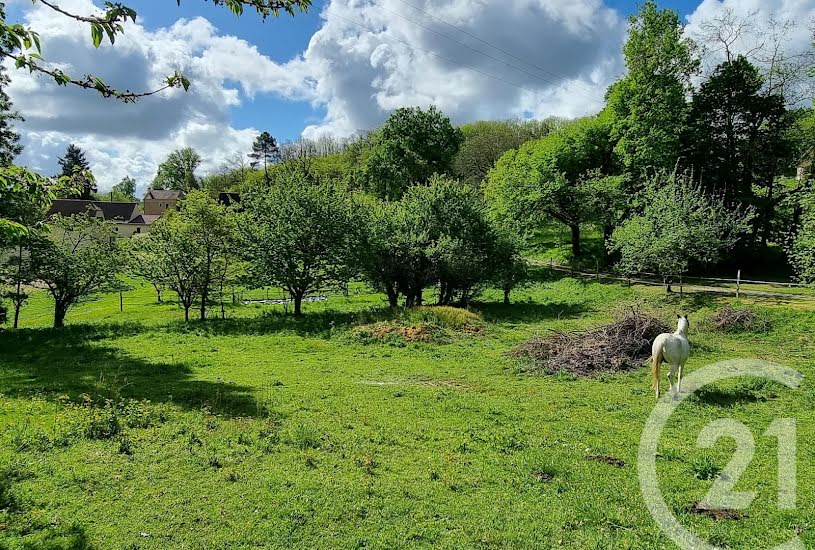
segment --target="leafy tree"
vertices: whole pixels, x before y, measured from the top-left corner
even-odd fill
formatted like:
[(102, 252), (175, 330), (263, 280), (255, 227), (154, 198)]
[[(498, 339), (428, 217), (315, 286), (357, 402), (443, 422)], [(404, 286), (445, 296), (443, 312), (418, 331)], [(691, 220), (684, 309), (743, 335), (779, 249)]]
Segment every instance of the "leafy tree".
[(159, 165), (158, 172), (151, 185), (152, 189), (164, 189), (181, 190), (188, 192), (200, 188), (202, 184), (194, 173), (202, 161), (201, 157), (191, 146), (171, 152), (166, 160)]
[(815, 194), (811, 190), (801, 202), (803, 202), (801, 226), (789, 250), (789, 257), (798, 279), (803, 283), (810, 284), (815, 283)]
[(262, 132), (255, 140), (252, 147), (253, 151), (248, 155), (252, 159), (251, 168), (257, 168), (262, 162), (265, 178), (268, 183), (269, 175), (268, 166), (274, 163), (280, 159), (280, 149), (275, 138), (268, 132)]
[(404, 295), (406, 306), (422, 305), (423, 290), (430, 285), (436, 285), (438, 304), (466, 303), (489, 282), (498, 282), (508, 293), (522, 279), (518, 251), (508, 235), (502, 234), (488, 216), (483, 198), (477, 189), (442, 176), (434, 176), (426, 186), (413, 186), (400, 201), (385, 201), (364, 197), (358, 205), (365, 221), (357, 238), (359, 254), (357, 263), (365, 280), (375, 288), (384, 291), (392, 308)]
[(366, 154), (362, 176), (364, 187), (381, 198), (399, 199), (411, 185), (428, 183), (432, 174), (450, 174), (453, 160), (464, 138), (461, 130), (452, 126), (449, 119), (432, 105), (427, 111), (420, 108), (400, 108), (393, 112), (384, 124), (372, 137), (372, 148)]
[(461, 129), (464, 136), (464, 140), (454, 158), (452, 171), (454, 175), (467, 184), (478, 187), (486, 177), (489, 171), (506, 151), (520, 147), (525, 142), (542, 137), (551, 131), (553, 121), (522, 121), (518, 120), (500, 121), (484, 120), (462, 126)]
[(788, 133), (794, 119), (786, 113), (783, 97), (779, 94), (768, 94), (763, 91), (764, 81), (758, 69), (740, 55), (719, 65), (708, 80), (703, 82), (698, 92), (693, 97), (686, 140), (689, 163), (698, 178), (706, 188), (722, 195), (726, 202), (732, 204), (742, 203), (759, 205), (753, 186), (762, 187), (766, 190), (764, 204), (755, 221), (763, 227), (762, 237), (766, 244), (777, 199), (774, 195), (776, 174), (787, 169), (794, 156), (794, 148)]
[(119, 290), (122, 284), (117, 278), (119, 263), (114, 233), (110, 224), (93, 217), (82, 215), (78, 216), (55, 216), (50, 220), (51, 236), (34, 239), (30, 247), (32, 269), (36, 279), (45, 284), (55, 303), (54, 316), (54, 327), (62, 327), (67, 313), (70, 307), (99, 293)]
[(438, 286), (438, 304), (446, 305), (455, 301), (466, 304), (483, 286), (490, 278), (497, 236), (488, 218), (486, 204), (478, 190), (442, 176), (433, 176), (428, 185), (410, 188), (404, 198), (405, 209), (421, 222), (420, 228), (425, 228), (427, 240), (423, 250), (428, 271), (424, 276), (415, 278), (416, 286), (408, 287), (408, 299), (412, 295), (417, 306), (421, 301), (421, 279), (433, 280)]
[(397, 307), (401, 293), (408, 287), (412, 271), (422, 247), (421, 239), (413, 239), (418, 234), (411, 232), (418, 226), (412, 223), (401, 201), (388, 202), (367, 196), (359, 196), (357, 206), (362, 221), (359, 226), (355, 250), (357, 254), (354, 262), (359, 268), (364, 280), (375, 289), (385, 293), (390, 307)]
[(257, 283), (282, 287), (288, 292), (294, 304), (294, 314), (302, 315), (302, 300), (310, 292), (347, 280), (352, 256), (353, 235), (356, 227), (351, 201), (347, 192), (332, 184), (313, 184), (296, 175), (283, 182), (277, 182), (264, 190), (255, 190), (242, 199), (245, 218), (241, 225), (246, 258), (250, 262), (249, 273)]
[(692, 262), (703, 265), (717, 263), (726, 251), (731, 250), (742, 234), (748, 230), (751, 212), (729, 206), (720, 198), (707, 195), (686, 177), (657, 175), (648, 182), (642, 201), (643, 207), (642, 211), (623, 222), (612, 234), (611, 249), (621, 254), (618, 266), (624, 273), (655, 272), (665, 279), (669, 293), (671, 277), (687, 272)]
[(132, 235), (129, 239), (120, 239), (120, 243), (125, 269), (132, 275), (143, 279), (150, 283), (156, 292), (158, 303), (162, 303), (162, 291), (170, 286), (171, 276), (169, 263), (167, 259), (167, 252), (166, 243), (159, 237), (150, 233)]
[[(24, 68), (30, 71), (49, 76), (60, 86), (71, 85), (90, 90), (94, 90), (104, 97), (112, 97), (127, 103), (132, 103), (143, 97), (153, 95), (170, 88), (189, 88), (190, 82), (186, 77), (177, 71), (165, 78), (162, 86), (151, 91), (140, 92), (122, 91), (109, 85), (96, 75), (86, 75), (80, 78), (72, 77), (60, 68), (46, 68), (40, 64), (43, 60), (39, 32), (22, 23), (6, 21), (3, 4), (0, 4), (0, 44), (4, 44), (4, 49), (0, 50), (0, 55), (12, 60), (18, 69)], [(93, 45), (98, 48), (106, 37), (112, 46), (119, 35), (123, 33), (129, 20), (135, 23), (137, 16), (136, 11), (120, 2), (106, 2), (104, 13), (86, 15), (72, 12), (52, 2), (40, 2), (58, 15), (90, 28), (90, 34)], [(236, 15), (241, 15), (245, 8), (254, 8), (263, 20), (270, 16), (278, 16), (282, 11), (292, 15), (299, 11), (304, 12), (311, 4), (311, 0), (212, 0), (213, 5), (224, 6)]]
[(690, 90), (690, 77), (699, 71), (699, 61), (695, 55), (696, 47), (692, 40), (684, 35), (683, 27), (678, 14), (672, 10), (659, 10), (654, 0), (648, 0), (640, 6), (638, 14), (630, 17), (629, 35), (623, 49), (628, 74), (611, 87), (607, 95), (607, 110), (614, 116), (613, 137), (627, 171), (634, 176), (640, 176), (643, 172), (663, 169), (670, 170), (675, 166), (680, 156), (680, 139), (687, 112), (686, 97)]
[(211, 292), (218, 287), (220, 274), (227, 272), (227, 267), (234, 257), (235, 220), (230, 212), (203, 191), (193, 191), (188, 194), (181, 204), (180, 210), (169, 212), (156, 221), (146, 243), (141, 246), (140, 253), (151, 255), (151, 278), (159, 284), (164, 283), (177, 294), (185, 312), (185, 320), (189, 320), (189, 311), (195, 299), (200, 298), (200, 320), (205, 320)]
[(68, 147), (64, 156), (58, 159), (58, 163), (61, 168), (60, 177), (72, 179), (75, 183), (75, 191), (70, 194), (68, 198), (77, 198), (86, 200), (90, 200), (97, 191), (96, 183), (90, 168), (89, 162), (86, 160), (84, 152), (77, 145), (71, 144)]
[[(13, 105), (6, 91), (7, 86), (10, 82), (5, 66), (0, 65), (0, 166), (6, 167), (11, 166), (14, 160), (22, 151), (23, 147), (20, 143), (20, 135), (13, 126), (15, 122), (20, 122), (24, 120), (22, 116), (18, 112), (14, 110)], [(3, 18), (3, 10), (0, 6), (0, 18)]]
[(135, 195), (136, 189), (136, 183), (134, 179), (129, 176), (125, 176), (121, 181), (121, 182), (113, 186), (112, 191), (113, 200), (125, 202), (136, 202), (137, 200)]
[(611, 198), (620, 194), (610, 184), (620, 180), (606, 179), (604, 175), (614, 173), (617, 161), (610, 135), (611, 129), (606, 117), (591, 117), (576, 121), (540, 139), (526, 143), (517, 150), (510, 150), (499, 160), (495, 168), (490, 172), (485, 192), (496, 215), (523, 221), (529, 229), (537, 227), (550, 217), (566, 225), (571, 231), (572, 251), (575, 256), (581, 256), (580, 235), (582, 224), (601, 221), (609, 209)]
[(0, 245), (0, 249), (7, 250), (6, 258), (0, 266), (0, 282), (8, 286), (0, 295), (12, 302), (14, 308), (13, 327), (18, 328), (20, 310), (29, 297), (25, 287), (35, 279), (29, 252), (32, 240), (40, 236), (44, 227), (45, 212), (50, 201), (41, 196), (37, 191), (33, 192), (10, 193), (4, 196), (0, 210), (3, 217), (19, 225), (23, 230), (7, 236)]

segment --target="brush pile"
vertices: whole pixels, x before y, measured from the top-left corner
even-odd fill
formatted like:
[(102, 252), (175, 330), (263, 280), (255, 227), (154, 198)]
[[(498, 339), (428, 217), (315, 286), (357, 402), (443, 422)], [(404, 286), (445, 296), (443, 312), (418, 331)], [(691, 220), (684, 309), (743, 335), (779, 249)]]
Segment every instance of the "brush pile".
[(728, 333), (733, 332), (766, 332), (769, 328), (769, 322), (749, 308), (735, 308), (727, 306), (718, 310), (710, 319), (712, 327), (715, 331)]
[(672, 331), (667, 324), (652, 316), (633, 310), (618, 316), (614, 323), (585, 331), (567, 333), (556, 331), (544, 337), (535, 337), (522, 344), (510, 353), (514, 356), (529, 360), (526, 370), (553, 373), (564, 371), (580, 376), (588, 377), (611, 372), (619, 372), (639, 367), (651, 355), (651, 344), (658, 334)]

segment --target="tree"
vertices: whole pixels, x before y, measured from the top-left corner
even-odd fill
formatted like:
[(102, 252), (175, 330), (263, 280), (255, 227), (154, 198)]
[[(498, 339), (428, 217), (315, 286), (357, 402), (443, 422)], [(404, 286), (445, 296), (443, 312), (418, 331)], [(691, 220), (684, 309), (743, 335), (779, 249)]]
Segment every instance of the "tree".
[(242, 201), (245, 218), (241, 224), (246, 260), (250, 263), (249, 273), (257, 283), (281, 287), (288, 292), (294, 304), (294, 315), (302, 315), (302, 300), (310, 292), (347, 280), (352, 256), (353, 237), (357, 224), (354, 220), (352, 205), (349, 194), (337, 185), (322, 183), (310, 183), (294, 174), (285, 181), (276, 182), (267, 189), (251, 191)]
[(156, 256), (148, 261), (155, 262), (155, 271), (151, 276), (155, 281), (164, 283), (177, 294), (185, 313), (185, 320), (189, 320), (189, 311), (195, 299), (200, 298), (200, 320), (205, 321), (210, 294), (218, 285), (220, 274), (227, 271), (226, 267), (234, 258), (235, 221), (229, 210), (202, 191), (193, 191), (186, 196), (179, 211), (170, 211), (156, 221), (146, 243), (141, 246), (141, 251)]
[(54, 328), (64, 327), (65, 317), (70, 307), (99, 293), (119, 290), (122, 286), (116, 275), (120, 266), (115, 241), (115, 235), (110, 224), (93, 217), (82, 215), (78, 216), (55, 216), (50, 220), (51, 236), (34, 239), (30, 247), (32, 269), (36, 279), (45, 284), (55, 303), (54, 316)]
[(0, 215), (5, 218), (19, 225), (23, 230), (9, 235), (0, 242), (0, 250), (7, 250), (6, 258), (0, 266), (0, 281), (8, 287), (0, 294), (11, 301), (14, 308), (13, 327), (17, 329), (21, 309), (29, 297), (25, 287), (35, 279), (29, 252), (32, 240), (40, 236), (43, 229), (46, 209), (50, 201), (46, 199), (36, 189), (31, 193), (22, 192), (5, 194), (0, 205)]
[(477, 189), (442, 176), (434, 176), (426, 186), (412, 186), (400, 201), (386, 201), (364, 196), (357, 203), (364, 220), (360, 225), (360, 235), (354, 239), (358, 244), (357, 264), (364, 279), (375, 288), (386, 293), (390, 307), (396, 307), (400, 298), (404, 295), (406, 307), (421, 305), (424, 301), (423, 290), (433, 284), (437, 289), (437, 303), (444, 305), (456, 302), (465, 304), (489, 282), (498, 282), (508, 297), (509, 291), (522, 279), (521, 266), (517, 262), (511, 267), (507, 262), (519, 259), (514, 244), (489, 218), (483, 198)]
[(262, 132), (255, 140), (252, 147), (253, 151), (248, 155), (252, 160), (251, 167), (255, 168), (262, 163), (264, 169), (264, 173), (267, 184), (269, 179), (268, 165), (274, 163), (280, 159), (280, 149), (275, 138), (268, 132)]
[(525, 142), (543, 137), (551, 130), (553, 121), (523, 121), (519, 120), (499, 121), (484, 120), (461, 126), (464, 140), (453, 160), (452, 173), (466, 184), (479, 187), (496, 162), (506, 151), (520, 147)]
[(68, 147), (64, 156), (58, 159), (58, 163), (61, 168), (60, 177), (70, 178), (75, 182), (77, 190), (68, 197), (89, 200), (93, 198), (93, 194), (97, 192), (96, 182), (84, 153), (78, 146), (71, 144)]
[[(90, 90), (94, 90), (104, 97), (112, 97), (127, 103), (132, 103), (143, 97), (156, 94), (170, 88), (182, 88), (187, 91), (191, 83), (186, 77), (177, 71), (165, 78), (162, 86), (151, 91), (142, 92), (122, 91), (107, 84), (98, 76), (89, 74), (81, 78), (72, 77), (60, 68), (51, 68), (43, 65), (42, 50), (40, 43), (40, 33), (27, 25), (17, 22), (7, 22), (2, 4), (0, 4), (0, 41), (3, 45), (0, 55), (11, 60), (18, 69), (24, 69), (51, 77), (60, 86), (71, 85)], [(58, 14), (79, 24), (89, 26), (92, 42), (97, 49), (106, 37), (113, 46), (118, 35), (124, 33), (125, 27), (129, 20), (135, 23), (137, 16), (136, 11), (120, 2), (106, 2), (106, 9), (102, 15), (93, 14), (87, 15), (73, 13), (51, 2), (40, 2)], [(214, 5), (225, 6), (236, 15), (241, 15), (245, 8), (254, 8), (263, 20), (270, 16), (278, 16), (282, 10), (293, 16), (298, 11), (305, 12), (311, 4), (311, 0), (211, 0)]]
[(143, 279), (150, 283), (156, 292), (158, 303), (162, 303), (162, 290), (170, 286), (171, 277), (166, 255), (166, 244), (159, 238), (149, 233), (133, 235), (131, 238), (119, 240), (125, 269), (132, 275)]
[(802, 213), (801, 226), (789, 250), (789, 257), (799, 281), (808, 284), (815, 283), (815, 193), (811, 190), (802, 201)]
[(428, 183), (433, 174), (450, 174), (453, 159), (464, 139), (461, 130), (452, 126), (449, 119), (432, 105), (427, 111), (420, 108), (400, 108), (393, 112), (384, 124), (371, 138), (373, 146), (367, 153), (362, 174), (364, 185), (368, 190), (383, 198), (399, 199), (411, 185)]
[(671, 292), (671, 278), (687, 272), (692, 262), (700, 265), (713, 264), (720, 260), (723, 253), (733, 248), (738, 240), (748, 229), (751, 212), (727, 205), (721, 198), (707, 195), (687, 177), (660, 174), (650, 179), (644, 192), (642, 212), (632, 216), (622, 223), (613, 233), (610, 248), (622, 255), (617, 268), (628, 274), (653, 271), (664, 278), (667, 290)]
[(538, 140), (528, 142), (516, 150), (511, 150), (504, 154), (489, 175), (485, 192), (495, 215), (519, 220), (529, 228), (538, 228), (549, 216), (567, 226), (571, 232), (572, 252), (576, 257), (581, 255), (580, 237), (582, 224), (598, 221), (607, 214), (613, 196), (619, 193), (609, 184), (617, 180), (604, 179), (606, 175), (614, 173), (618, 163), (610, 136), (611, 128), (605, 115), (578, 120)]
[(607, 95), (607, 109), (613, 116), (613, 139), (629, 174), (637, 177), (647, 171), (673, 169), (680, 156), (680, 138), (687, 112), (686, 97), (690, 90), (690, 77), (698, 72), (699, 62), (695, 55), (696, 47), (692, 40), (685, 36), (679, 16), (674, 10), (659, 10), (654, 0), (648, 0), (641, 5), (637, 15), (630, 17), (629, 33), (623, 49), (628, 74), (611, 87)]
[(766, 191), (765, 202), (756, 219), (756, 224), (763, 227), (762, 240), (766, 244), (777, 199), (774, 195), (775, 179), (779, 172), (789, 169), (794, 156), (794, 149), (788, 133), (794, 118), (787, 115), (782, 95), (764, 93), (764, 80), (758, 69), (743, 56), (739, 55), (731, 60), (721, 63), (693, 97), (687, 133), (687, 161), (705, 188), (720, 194), (728, 204), (758, 204), (754, 186), (763, 187)]
[(166, 160), (159, 165), (158, 172), (151, 185), (152, 189), (164, 189), (181, 190), (188, 192), (200, 188), (202, 184), (194, 173), (202, 161), (201, 157), (191, 146), (171, 152)]
[(119, 183), (113, 186), (112, 191), (112, 196), (114, 200), (126, 202), (136, 202), (137, 200), (135, 195), (136, 189), (136, 183), (134, 179), (129, 176), (125, 176)]
[[(13, 109), (13, 105), (5, 90), (10, 82), (5, 66), (0, 65), (0, 166), (5, 167), (11, 166), (14, 160), (22, 151), (23, 147), (20, 143), (20, 135), (13, 126), (15, 122), (20, 122), (24, 120), (22, 116), (18, 112)], [(2, 18), (3, 11), (0, 7), (0, 18)]]

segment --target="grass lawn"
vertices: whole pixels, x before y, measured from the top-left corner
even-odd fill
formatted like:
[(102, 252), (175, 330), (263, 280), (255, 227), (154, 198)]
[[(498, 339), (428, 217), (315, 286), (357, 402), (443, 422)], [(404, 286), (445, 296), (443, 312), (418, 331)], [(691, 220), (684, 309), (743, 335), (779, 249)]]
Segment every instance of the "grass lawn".
[[(23, 312), (22, 330), (0, 332), (0, 548), (199, 548), (498, 547), (673, 548), (647, 511), (639, 488), (636, 459), (641, 430), (655, 403), (646, 368), (598, 379), (524, 374), (506, 352), (526, 338), (553, 329), (578, 329), (610, 321), (616, 308), (641, 303), (669, 319), (679, 310), (690, 312), (693, 349), (688, 371), (722, 359), (750, 357), (772, 360), (798, 369), (807, 376), (797, 391), (744, 378), (710, 388), (684, 402), (665, 430), (657, 463), (663, 495), (680, 522), (715, 545), (744, 548), (770, 547), (798, 534), (808, 547), (815, 547), (815, 425), (815, 341), (815, 316), (806, 303), (764, 299), (752, 304), (772, 321), (769, 332), (757, 334), (716, 335), (705, 328), (708, 315), (731, 298), (700, 295), (667, 298), (660, 289), (597, 284), (568, 279), (542, 281), (515, 294), (513, 306), (501, 306), (499, 292), (488, 292), (474, 309), (484, 321), (481, 330), (464, 331), (440, 325), (422, 342), (358, 326), (388, 323), (382, 297), (355, 286), (350, 295), (304, 306), (303, 319), (283, 315), (279, 304), (229, 307), (226, 320), (185, 323), (176, 304), (156, 304), (151, 287), (139, 285), (124, 295), (124, 313), (119, 312), (119, 295), (108, 295), (70, 311), (65, 330), (50, 330), (51, 304), (44, 294), (36, 294)], [(707, 423), (722, 417), (739, 419), (752, 430), (757, 452), (734, 490), (757, 492), (755, 501), (740, 519), (714, 519), (690, 512), (734, 453), (733, 441), (722, 439), (711, 449), (698, 449), (695, 438)], [(798, 464), (797, 509), (779, 511), (776, 497), (777, 439), (762, 435), (774, 418), (797, 418)], [(613, 465), (593, 459), (597, 454), (621, 460)]]

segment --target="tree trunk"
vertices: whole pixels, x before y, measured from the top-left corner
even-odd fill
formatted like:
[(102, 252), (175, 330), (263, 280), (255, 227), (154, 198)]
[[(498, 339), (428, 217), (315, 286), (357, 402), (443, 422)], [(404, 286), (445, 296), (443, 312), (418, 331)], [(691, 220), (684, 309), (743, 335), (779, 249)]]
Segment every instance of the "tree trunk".
[(293, 295), (294, 307), (294, 316), (302, 316), (302, 305), (303, 293), (296, 293)]
[(507, 287), (506, 286), (503, 290), (503, 302), (506, 306), (510, 304), (510, 296), (511, 288)]
[(14, 313), (13, 328), (18, 329), (19, 316), (22, 304), (22, 269), (23, 247), (21, 241), (18, 246), (18, 261), (16, 283), (16, 294), (14, 302), (15, 311)]
[(54, 328), (60, 328), (64, 327), (64, 322), (67, 310), (67, 305), (61, 302), (60, 300), (55, 301), (54, 318)]
[(580, 231), (580, 227), (579, 224), (570, 225), (571, 234), (572, 252), (575, 257), (579, 257), (581, 254)]
[(154, 287), (157, 293), (157, 301), (158, 303), (162, 303), (161, 288), (157, 287)]
[(190, 304), (184, 303), (184, 310), (185, 322), (189, 322), (189, 314)]
[(388, 299), (389, 307), (394, 308), (398, 307), (398, 293), (396, 289), (391, 285), (386, 285), (385, 289)]
[(200, 316), (200, 320), (205, 322), (206, 318), (206, 309), (208, 294), (208, 287), (204, 286), (201, 293)]
[(673, 293), (672, 287), (672, 283), (673, 281), (672, 277), (666, 277), (665, 276), (664, 281), (666, 288), (666, 293)]

